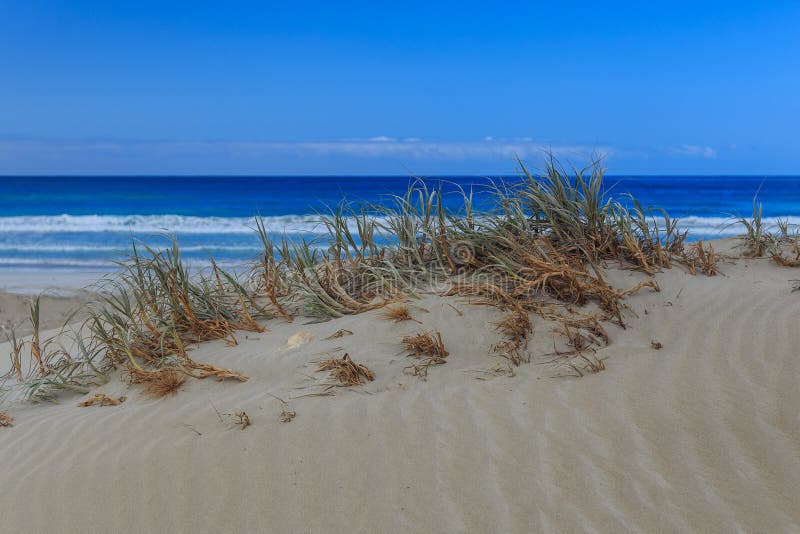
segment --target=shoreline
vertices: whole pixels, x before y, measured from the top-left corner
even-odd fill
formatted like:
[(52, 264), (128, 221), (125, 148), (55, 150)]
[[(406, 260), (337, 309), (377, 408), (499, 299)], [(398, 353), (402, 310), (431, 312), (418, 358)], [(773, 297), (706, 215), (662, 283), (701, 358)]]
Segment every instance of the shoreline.
[(93, 291), (91, 286), (113, 271), (110, 269), (105, 271), (64, 271), (58, 270), (44, 271), (0, 270), (0, 292), (7, 294), (30, 296), (42, 293), (52, 296), (69, 298)]

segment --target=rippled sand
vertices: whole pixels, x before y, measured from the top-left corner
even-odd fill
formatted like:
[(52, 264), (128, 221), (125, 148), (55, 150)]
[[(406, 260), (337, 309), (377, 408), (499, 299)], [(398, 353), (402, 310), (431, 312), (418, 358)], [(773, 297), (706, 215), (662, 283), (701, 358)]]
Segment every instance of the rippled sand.
[[(380, 311), (314, 325), (273, 321), (265, 334), (240, 334), (237, 348), (213, 341), (195, 349), (192, 357), (249, 374), (249, 383), (189, 380), (174, 397), (152, 401), (115, 378), (100, 391), (129, 398), (118, 407), (77, 408), (80, 397), (67, 397), (59, 405), (12, 404), (3, 408), (17, 419), (14, 428), (0, 428), (0, 502), (3, 530), (37, 532), (162, 531), (191, 532), (467, 531), (484, 532), (687, 532), (784, 532), (800, 530), (800, 293), (791, 293), (790, 278), (800, 278), (800, 270), (777, 267), (764, 259), (722, 264), (723, 276), (693, 278), (677, 267), (656, 276), (662, 292), (645, 291), (628, 299), (627, 330), (609, 326), (612, 343), (598, 353), (608, 369), (580, 379), (554, 378), (550, 367), (534, 363), (517, 368), (515, 377), (487, 372), (501, 361), (487, 354), (498, 336), (487, 323), (500, 317), (496, 311), (457, 299), (427, 298), (411, 311), (422, 324), (385, 322)], [(332, 397), (300, 396), (323, 391), (313, 363), (338, 346), (371, 368), (377, 379), (360, 388), (338, 389)], [(427, 382), (405, 374), (400, 337), (422, 328), (439, 329), (450, 352), (447, 364), (431, 368)], [(534, 318), (533, 358), (552, 350), (552, 327)], [(616, 287), (632, 286), (642, 276), (618, 271), (610, 278)], [(281, 404), (271, 394), (286, 400), (297, 416), (289, 423), (279, 422)], [(229, 415), (242, 410), (249, 415), (252, 425), (241, 431)], [(289, 348), (286, 341), (297, 332), (310, 332), (312, 341)], [(351, 330), (353, 335), (324, 340), (339, 329)]]

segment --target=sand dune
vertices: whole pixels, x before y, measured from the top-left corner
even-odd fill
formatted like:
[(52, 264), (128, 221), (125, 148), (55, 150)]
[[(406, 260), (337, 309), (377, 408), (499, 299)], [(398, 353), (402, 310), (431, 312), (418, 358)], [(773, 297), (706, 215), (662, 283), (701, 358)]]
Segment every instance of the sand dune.
[[(250, 375), (248, 383), (189, 380), (176, 396), (150, 400), (116, 378), (98, 391), (129, 397), (121, 406), (77, 408), (82, 396), (66, 397), (57, 405), (12, 404), (4, 407), (16, 420), (13, 428), (0, 428), (3, 526), (10, 531), (326, 532), (330, 531), (623, 532), (786, 532), (800, 530), (797, 490), (800, 486), (800, 294), (792, 293), (789, 281), (800, 273), (759, 259), (723, 264), (720, 277), (690, 276), (678, 267), (656, 276), (662, 292), (645, 291), (628, 299), (627, 330), (609, 326), (612, 343), (598, 352), (608, 369), (582, 378), (551, 378), (554, 369), (534, 362), (515, 369), (515, 377), (490, 372), (503, 361), (487, 354), (498, 336), (488, 324), (500, 316), (494, 309), (467, 304), (463, 299), (430, 296), (411, 306), (413, 316), (424, 324), (386, 322), (377, 311), (318, 324), (271, 322), (265, 334), (240, 334), (237, 348), (213, 341), (193, 350), (195, 358)], [(440, 330), (450, 353), (447, 364), (431, 368), (427, 382), (406, 374), (400, 338), (421, 328)], [(338, 346), (374, 371), (376, 380), (358, 388), (335, 388), (335, 397), (303, 396), (324, 391), (325, 373), (316, 373), (314, 363)], [(550, 327), (534, 317), (533, 359), (553, 349)], [(642, 278), (639, 274), (616, 272), (611, 279), (616, 287), (628, 287)], [(280, 402), (270, 395), (285, 399), (296, 417), (289, 423), (279, 422)], [(245, 410), (253, 424), (242, 431), (227, 414)], [(299, 332), (311, 333), (311, 341), (290, 348), (286, 340)], [(324, 339), (342, 328), (354, 335)]]

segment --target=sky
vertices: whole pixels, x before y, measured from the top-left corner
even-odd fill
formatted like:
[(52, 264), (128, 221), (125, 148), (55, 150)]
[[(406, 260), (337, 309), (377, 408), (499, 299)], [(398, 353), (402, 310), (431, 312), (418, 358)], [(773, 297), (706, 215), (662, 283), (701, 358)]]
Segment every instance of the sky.
[(516, 157), (536, 164), (549, 152), (574, 165), (599, 155), (613, 174), (800, 174), (800, 2), (579, 2), (203, 2), (0, 0), (0, 174), (513, 174)]

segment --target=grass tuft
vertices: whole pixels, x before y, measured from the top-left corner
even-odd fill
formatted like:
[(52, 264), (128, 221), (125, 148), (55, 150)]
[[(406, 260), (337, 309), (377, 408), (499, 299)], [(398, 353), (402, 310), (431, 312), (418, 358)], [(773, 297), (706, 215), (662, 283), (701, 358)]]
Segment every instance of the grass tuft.
[(386, 308), (383, 315), (385, 319), (392, 321), (396, 323), (399, 322), (410, 321), (419, 322), (411, 316), (408, 305), (402, 304), (397, 304)]
[(519, 366), (521, 363), (530, 361), (530, 357), (527, 351), (529, 334), (532, 333), (533, 328), (528, 313), (521, 308), (517, 308), (508, 314), (500, 321), (496, 325), (497, 330), (506, 338), (495, 345), (494, 351), (499, 353), (510, 361), (512, 365)]
[[(609, 343), (603, 324), (611, 321), (623, 327), (623, 299), (638, 290), (659, 288), (652, 278), (629, 289), (612, 288), (602, 275), (605, 264), (612, 263), (650, 275), (688, 258), (705, 274), (716, 273), (717, 254), (701, 243), (688, 251), (677, 221), (661, 210), (646, 207), (630, 196), (611, 197), (599, 159), (582, 168), (567, 170), (551, 156), (540, 175), (531, 173), (520, 160), (521, 180), (517, 183), (491, 183), (486, 187), (493, 206), (481, 214), (473, 212), (472, 191), (457, 190), (452, 209), (446, 209), (442, 191), (415, 180), (402, 195), (392, 197), (388, 207), (342, 203), (317, 218), (326, 233), (320, 241), (291, 242), (287, 237), (272, 239), (262, 218), (255, 219), (255, 229), (264, 247), (247, 285), (212, 261), (210, 270), (195, 273), (182, 259), (176, 239), (160, 250), (134, 240), (129, 257), (119, 262), (120, 272), (106, 282), (85, 323), (72, 334), (75, 342), (70, 350), (59, 346), (56, 339), (40, 339), (38, 298), (32, 301), (29, 315), (34, 334), (24, 343), (10, 333), (12, 367), (8, 375), (16, 377), (28, 398), (53, 400), (60, 392), (88, 393), (93, 386), (106, 381), (106, 372), (121, 367), (131, 383), (140, 384), (157, 396), (174, 393), (187, 377), (248, 380), (242, 373), (195, 361), (188, 355), (191, 345), (215, 339), (236, 346), (238, 332), (264, 332), (263, 320), (301, 316), (320, 321), (386, 307), (383, 317), (395, 321), (414, 320), (403, 300), (428, 292), (466, 297), (477, 304), (493, 305), (509, 314), (496, 325), (504, 339), (494, 348), (516, 365), (529, 359), (527, 348), (531, 314), (562, 325), (558, 333), (583, 361), (589, 348)], [(405, 371), (425, 377), (429, 366), (445, 363), (448, 354), (438, 333), (424, 332), (403, 338), (403, 345), (416, 362)], [(761, 205), (754, 200), (753, 218), (745, 221), (746, 233), (754, 254), (762, 254), (769, 240), (763, 226)], [(573, 363), (582, 372), (601, 368), (602, 362)], [(800, 262), (795, 238), (795, 259), (773, 255), (776, 262)]]
[(415, 334), (402, 337), (402, 343), (409, 356), (419, 361), (404, 368), (404, 372), (423, 378), (427, 377), (429, 367), (433, 365), (440, 365), (445, 363), (449, 353), (446, 349), (441, 336), (440, 332), (420, 332)]
[(374, 374), (364, 365), (353, 361), (347, 353), (341, 358), (333, 358), (322, 361), (316, 370), (321, 371), (330, 371), (330, 376), (335, 382), (330, 387), (346, 387), (360, 385), (367, 381), (374, 381)]
[(157, 374), (153, 379), (146, 382), (144, 390), (145, 394), (152, 397), (162, 397), (177, 393), (179, 387), (185, 383), (185, 374), (172, 370), (168, 369), (163, 371), (157, 372)]

